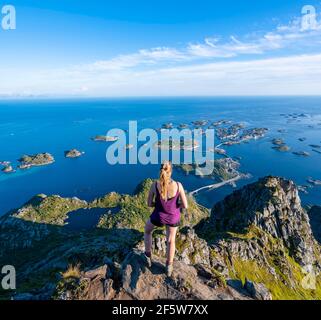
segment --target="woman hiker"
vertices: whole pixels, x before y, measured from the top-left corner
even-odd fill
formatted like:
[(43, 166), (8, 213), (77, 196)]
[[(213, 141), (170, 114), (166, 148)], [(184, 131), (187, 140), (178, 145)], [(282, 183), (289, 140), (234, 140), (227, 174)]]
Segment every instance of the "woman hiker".
[(161, 227), (166, 226), (167, 251), (166, 272), (167, 276), (170, 277), (173, 271), (173, 263), (175, 252), (175, 241), (177, 229), (180, 224), (180, 212), (182, 208), (187, 209), (188, 207), (186, 196), (182, 184), (171, 179), (172, 173), (172, 163), (166, 160), (161, 167), (159, 180), (153, 183), (150, 190), (148, 198), (148, 206), (155, 208), (145, 226), (145, 233), (144, 237), (145, 241), (145, 255), (148, 266), (151, 267), (152, 263), (151, 253), (152, 251), (152, 233), (155, 227)]

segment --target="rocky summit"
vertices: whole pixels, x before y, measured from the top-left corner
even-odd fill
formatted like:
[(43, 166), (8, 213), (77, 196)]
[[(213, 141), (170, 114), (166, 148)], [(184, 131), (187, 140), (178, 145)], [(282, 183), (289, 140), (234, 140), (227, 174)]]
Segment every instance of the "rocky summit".
[[(307, 212), (301, 205), (297, 188), (293, 182), (276, 177), (266, 177), (235, 192), (214, 206), (210, 212), (197, 204), (193, 198), (189, 197), (189, 210), (183, 214), (182, 225), (177, 235), (177, 249), (173, 275), (170, 279), (165, 276), (166, 239), (164, 230), (159, 229), (154, 232), (153, 251), (153, 266), (149, 269), (145, 262), (143, 251), (143, 226), (151, 211), (146, 205), (147, 194), (152, 181), (148, 179), (139, 185), (134, 195), (122, 195), (111, 193), (90, 203), (74, 198), (39, 195), (18, 210), (14, 210), (0, 219), (0, 244), (1, 252), (0, 265), (13, 264), (17, 270), (17, 290), (1, 292), (0, 298), (22, 300), (28, 299), (99, 300), (149, 299), (196, 300), (210, 299), (219, 300), (321, 299), (321, 280), (319, 274), (321, 267), (320, 234), (320, 207), (313, 207)], [(64, 227), (69, 213), (80, 208), (97, 208), (115, 208), (115, 213), (102, 216), (96, 228), (78, 233)]]
[(298, 189), (292, 181), (271, 177), (267, 177), (238, 191), (227, 197), (213, 208), (210, 221), (217, 231), (229, 231), (243, 233), (247, 231), (249, 227), (257, 227), (262, 231), (276, 239), (279, 239), (288, 250), (290, 255), (303, 267), (309, 265), (317, 265), (319, 269), (318, 260), (315, 251), (316, 242), (313, 236), (309, 221), (309, 217), (307, 213), (301, 206), (301, 202), (298, 193)]

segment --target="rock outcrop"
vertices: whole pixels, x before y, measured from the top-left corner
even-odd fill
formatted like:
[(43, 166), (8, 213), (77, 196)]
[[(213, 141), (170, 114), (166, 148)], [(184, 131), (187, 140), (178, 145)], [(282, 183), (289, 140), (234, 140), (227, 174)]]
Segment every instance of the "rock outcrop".
[(246, 281), (244, 288), (248, 292), (249, 292), (252, 298), (256, 300), (272, 300), (272, 296), (271, 294), (264, 285), (260, 283), (258, 284), (254, 283), (250, 281)]
[(293, 182), (285, 179), (272, 177), (261, 179), (256, 183), (247, 186), (235, 192), (213, 207), (210, 223), (220, 232), (228, 231), (232, 232), (243, 233), (251, 226), (255, 226), (272, 237), (283, 241), (284, 245), (289, 251), (291, 256), (303, 267), (309, 265), (315, 265), (317, 261), (314, 251), (315, 241), (312, 234), (308, 215), (302, 207), (297, 188)]
[[(315, 292), (308, 292), (303, 289), (302, 282), (306, 274), (306, 270), (312, 270), (317, 275), (320, 271), (320, 247), (313, 236), (308, 215), (301, 205), (297, 189), (293, 182), (285, 179), (274, 177), (267, 177), (236, 191), (214, 206), (209, 219), (203, 221), (195, 227), (200, 237), (205, 238), (212, 249), (211, 253), (212, 261), (218, 261), (229, 270), (229, 278), (236, 278), (244, 281), (249, 280), (259, 283), (264, 283), (271, 292), (274, 299), (296, 299), (304, 297), (312, 300), (319, 295)], [(321, 286), (320, 276), (316, 278), (317, 287)]]
[(61, 299), (72, 300), (76, 299), (95, 300), (161, 300), (246, 300), (251, 299), (253, 288), (249, 291), (244, 287), (242, 293), (230, 286), (217, 286), (211, 280), (211, 273), (205, 273), (193, 266), (180, 262), (175, 262), (175, 269), (172, 278), (167, 278), (164, 273), (165, 265), (165, 259), (155, 258), (151, 269), (147, 268), (142, 252), (136, 249), (127, 255), (121, 266), (109, 265), (104, 265), (89, 271), (83, 272), (76, 277), (70, 277), (60, 282), (55, 295), (55, 299)]

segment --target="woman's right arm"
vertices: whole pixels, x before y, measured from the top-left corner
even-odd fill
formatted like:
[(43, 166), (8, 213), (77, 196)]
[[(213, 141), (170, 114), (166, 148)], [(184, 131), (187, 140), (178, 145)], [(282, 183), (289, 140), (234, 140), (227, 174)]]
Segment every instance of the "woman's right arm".
[(179, 191), (181, 202), (181, 208), (186, 209), (188, 209), (188, 203), (184, 189), (181, 183), (179, 183)]

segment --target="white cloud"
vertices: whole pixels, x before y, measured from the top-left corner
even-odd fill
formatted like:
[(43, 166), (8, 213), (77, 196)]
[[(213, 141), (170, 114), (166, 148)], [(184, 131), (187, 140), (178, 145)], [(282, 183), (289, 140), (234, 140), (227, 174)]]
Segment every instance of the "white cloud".
[(218, 37), (206, 37), (202, 43), (189, 43), (186, 47), (180, 48), (159, 47), (150, 49), (142, 49), (135, 53), (123, 55), (107, 60), (97, 61), (89, 65), (77, 66), (76, 70), (92, 72), (106, 70), (104, 71), (120, 70), (141, 67), (139, 66), (152, 67), (161, 64), (174, 64), (200, 60), (202, 59), (231, 58), (243, 55), (259, 55), (283, 49), (293, 49), (293, 47), (316, 46), (321, 39), (321, 19), (314, 30), (303, 30), (301, 27), (301, 19), (295, 18), (289, 24), (276, 26), (276, 30), (258, 35), (247, 36), (242, 38), (231, 35), (227, 41)]
[(190, 55), (197, 57), (218, 58), (226, 58), (235, 57), (241, 55), (247, 55), (262, 54), (284, 48), (290, 49), (294, 46), (302, 46), (314, 44), (317, 45), (317, 40), (321, 38), (321, 22), (316, 25), (316, 28), (309, 30), (303, 30), (301, 26), (301, 19), (295, 19), (287, 25), (279, 25), (274, 31), (268, 32), (260, 36), (246, 37), (246, 40), (241, 40), (232, 35), (228, 41), (220, 41), (218, 37), (212, 38), (205, 38), (204, 43), (190, 44), (187, 49)]
[[(283, 58), (261, 59), (254, 59), (246, 61), (226, 61), (211, 63), (206, 63), (141, 71), (119, 70), (112, 72), (101, 72), (93, 74), (83, 73), (66, 76), (64, 71), (34, 75), (31, 82), (19, 83), (20, 92), (25, 91), (31, 94), (66, 95), (102, 96), (143, 96), (164, 95), (168, 96), (183, 95), (278, 95), (304, 95), (320, 93), (321, 73), (321, 54), (316, 55), (303, 55)], [(87, 88), (81, 92), (80, 88)], [(30, 75), (25, 75), (26, 79)]]
[[(321, 22), (315, 30), (302, 30), (300, 20), (294, 19), (290, 24), (278, 26), (275, 30), (261, 34), (242, 37), (231, 36), (225, 41), (219, 37), (206, 37), (202, 43), (192, 43), (182, 48), (159, 47), (150, 49), (143, 49), (132, 54), (120, 55), (111, 59), (98, 61), (87, 64), (52, 70), (13, 70), (3, 69), (2, 73), (7, 82), (0, 87), (0, 94), (28, 92), (32, 94), (102, 96), (173, 95), (217, 95), (320, 94), (321, 74), (321, 53), (320, 49), (321, 33)], [(291, 48), (300, 48), (302, 53), (306, 49), (307, 55), (291, 54)], [(269, 57), (270, 52), (286, 54), (288, 57)], [(247, 56), (241, 61), (235, 58), (240, 56)]]
[(120, 55), (114, 58), (107, 60), (98, 61), (88, 65), (79, 66), (76, 68), (90, 71), (109, 70), (119, 70), (129, 68), (131, 68), (142, 65), (154, 65), (158, 63), (165, 62), (174, 62), (186, 60), (188, 58), (183, 53), (178, 50), (173, 48), (161, 47), (149, 49), (141, 49), (136, 53), (124, 55)]

